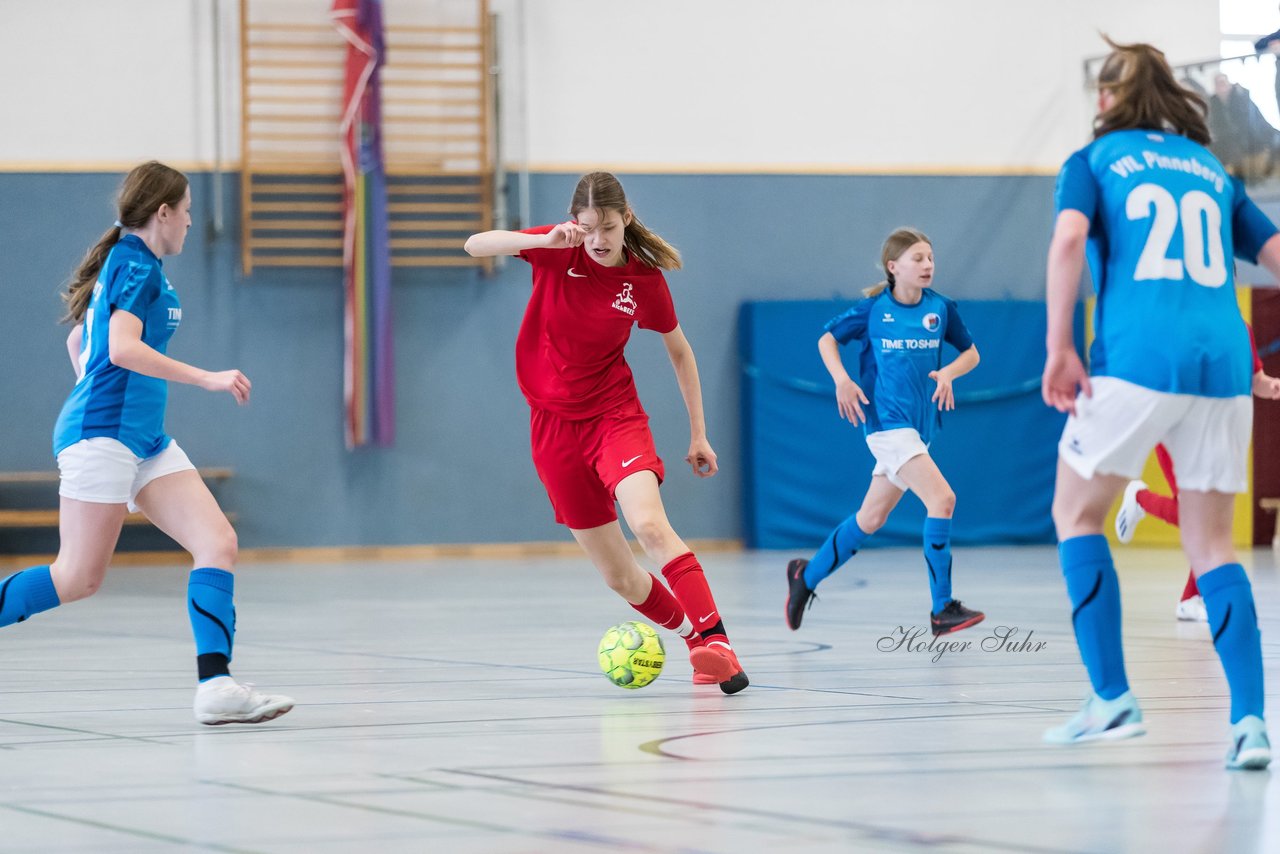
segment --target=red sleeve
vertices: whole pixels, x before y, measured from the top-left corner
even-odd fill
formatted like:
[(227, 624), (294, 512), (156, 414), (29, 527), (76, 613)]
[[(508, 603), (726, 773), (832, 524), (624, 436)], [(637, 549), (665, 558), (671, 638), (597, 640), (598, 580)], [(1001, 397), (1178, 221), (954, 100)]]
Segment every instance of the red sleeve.
[(1250, 340), (1250, 347), (1253, 360), (1253, 373), (1256, 374), (1263, 371), (1264, 367), (1261, 359), (1257, 351), (1256, 342), (1253, 334), (1251, 325), (1246, 324)]
[[(546, 234), (555, 228), (555, 224), (551, 224), (524, 229), (520, 229), (519, 233), (536, 235), (541, 234)], [(549, 250), (539, 248), (521, 251), (517, 256), (523, 260), (532, 264), (535, 253), (541, 253)]]
[(672, 331), (679, 325), (668, 285), (663, 275), (657, 271), (651, 293), (646, 295), (646, 310), (637, 323), (640, 328), (654, 330), (663, 335)]

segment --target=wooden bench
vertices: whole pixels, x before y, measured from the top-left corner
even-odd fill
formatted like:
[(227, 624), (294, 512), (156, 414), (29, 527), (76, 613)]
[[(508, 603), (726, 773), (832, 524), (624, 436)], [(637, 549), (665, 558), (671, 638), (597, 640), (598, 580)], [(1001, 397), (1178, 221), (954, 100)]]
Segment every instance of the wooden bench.
[[(0, 472), (0, 486), (11, 485), (55, 483), (59, 482), (59, 474), (55, 471), (38, 471), (34, 472)], [(229, 479), (234, 474), (230, 468), (202, 468), (196, 470), (205, 481), (217, 481)]]
[[(34, 529), (57, 528), (59, 523), (59, 512), (57, 508), (0, 509), (0, 529)], [(0, 472), (0, 487), (23, 487), (56, 484), (60, 481), (57, 471), (28, 471), (24, 472)], [(202, 468), (196, 470), (206, 482), (224, 481), (232, 477), (233, 473), (230, 468)], [(141, 513), (131, 513), (125, 516), (124, 525), (136, 526), (149, 524), (149, 520)], [(227, 514), (228, 518), (234, 521), (234, 514)]]

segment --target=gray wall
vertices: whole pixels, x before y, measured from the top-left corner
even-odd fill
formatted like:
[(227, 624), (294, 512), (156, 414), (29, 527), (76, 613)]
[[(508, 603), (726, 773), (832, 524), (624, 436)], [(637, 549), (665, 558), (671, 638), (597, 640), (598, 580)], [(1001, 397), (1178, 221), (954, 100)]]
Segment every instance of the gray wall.
[[(527, 453), (527, 410), (514, 381), (513, 346), (529, 287), (528, 266), (515, 259), (491, 279), (472, 271), (395, 271), (398, 439), (394, 449), (346, 452), (342, 432), (342, 304), (339, 272), (262, 270), (245, 279), (238, 270), (238, 219), (231, 209), (225, 233), (214, 240), (205, 229), (212, 178), (198, 173), (193, 178), (196, 222), (183, 254), (165, 263), (184, 305), (184, 324), (171, 343), (170, 355), (211, 370), (238, 367), (254, 381), (253, 402), (246, 408), (193, 388), (173, 386), (167, 427), (199, 466), (232, 466), (237, 474), (221, 491), (245, 547), (524, 541), (562, 538)], [(681, 321), (700, 361), (710, 438), (721, 460), (722, 474), (706, 482), (693, 478), (681, 460), (687, 448), (687, 418), (659, 336), (638, 331), (628, 352), (668, 473), (664, 496), (677, 531), (692, 538), (741, 536), (736, 308), (744, 300), (855, 296), (860, 287), (878, 279), (879, 243), (894, 225), (914, 224), (935, 239), (940, 291), (958, 298), (1040, 298), (1052, 211), (1052, 178), (769, 175), (623, 175), (631, 202), (644, 221), (683, 250), (687, 270), (669, 276)], [(64, 350), (57, 291), (80, 255), (112, 221), (116, 174), (0, 174), (0, 294), (0, 401), (4, 401), (0, 470), (52, 469), (49, 433), (74, 376)], [(533, 217), (538, 223), (560, 220), (577, 175), (535, 174), (532, 179)], [(798, 346), (811, 347), (819, 330), (796, 330)], [(235, 203), (235, 178), (228, 177), (226, 197)]]

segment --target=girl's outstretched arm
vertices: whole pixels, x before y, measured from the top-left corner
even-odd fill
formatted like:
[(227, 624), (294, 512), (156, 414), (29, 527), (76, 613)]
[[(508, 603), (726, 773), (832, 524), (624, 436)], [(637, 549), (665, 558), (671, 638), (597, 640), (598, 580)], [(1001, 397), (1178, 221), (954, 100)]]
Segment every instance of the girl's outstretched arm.
[(128, 311), (121, 309), (110, 314), (108, 348), (110, 361), (118, 367), (147, 376), (194, 385), (209, 391), (230, 393), (240, 405), (248, 402), (251, 390), (251, 382), (240, 370), (210, 372), (174, 359), (156, 350), (141, 339), (143, 328), (142, 320)]
[(473, 257), (488, 257), (504, 255), (517, 255), (526, 250), (540, 248), (566, 248), (581, 245), (584, 235), (583, 231), (575, 222), (567, 222), (556, 225), (551, 231), (544, 234), (531, 234), (523, 232), (498, 230), (474, 234), (464, 243), (464, 250)]

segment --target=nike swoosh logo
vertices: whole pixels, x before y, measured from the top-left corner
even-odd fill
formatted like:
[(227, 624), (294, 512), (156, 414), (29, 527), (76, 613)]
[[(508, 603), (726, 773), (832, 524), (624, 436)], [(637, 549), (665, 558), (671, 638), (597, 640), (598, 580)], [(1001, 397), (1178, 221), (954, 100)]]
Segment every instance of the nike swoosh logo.
[(570, 277), (584, 278), (588, 276), (585, 274), (579, 274), (575, 272), (574, 268), (570, 267), (567, 272)]
[(626, 461), (622, 462), (621, 467), (626, 468), (637, 460), (644, 455), (638, 455)]
[(712, 617), (716, 615), (716, 611), (713, 611), (702, 617), (697, 621), (700, 623), (704, 623)]
[(936, 550), (941, 550), (945, 548), (947, 544), (945, 543), (930, 543), (931, 547)]

